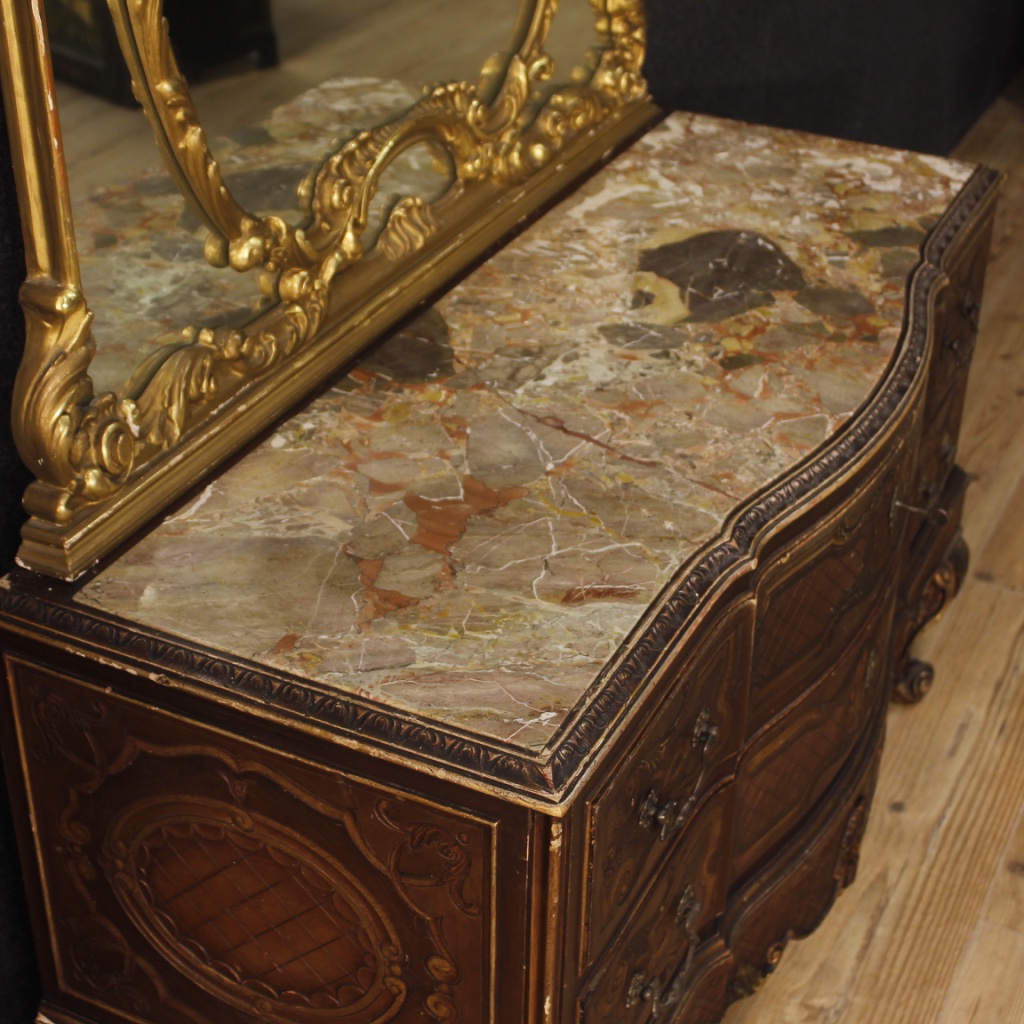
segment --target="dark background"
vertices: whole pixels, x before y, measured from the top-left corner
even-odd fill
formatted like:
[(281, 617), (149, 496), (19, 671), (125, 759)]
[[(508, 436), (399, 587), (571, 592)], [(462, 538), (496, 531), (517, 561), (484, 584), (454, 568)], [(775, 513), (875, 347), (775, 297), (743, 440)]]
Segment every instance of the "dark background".
[[(649, 36), (647, 75), (655, 99), (664, 107), (690, 110), (936, 153), (947, 153), (1022, 65), (1024, 54), (1024, 2), (1013, 0), (726, 0), (648, 0)], [(0, 106), (0, 573), (12, 567), (21, 520), (20, 496), (29, 477), (14, 452), (10, 428), (10, 393), (25, 334), (16, 294), (25, 273), (7, 137)], [(38, 1000), (38, 985), (5, 791), (0, 786), (0, 1024), (28, 1024)]]
[(1017, 0), (674, 0), (646, 0), (649, 22), (647, 77), (655, 100), (669, 108), (691, 110), (939, 154), (947, 154), (1020, 66), (1024, 49), (1024, 3)]
[[(30, 476), (15, 452), (11, 432), (11, 391), (24, 340), (24, 324), (17, 300), (17, 290), (26, 275), (19, 220), (14, 198), (13, 173), (3, 108), (0, 103), (0, 571), (5, 572), (12, 566), (22, 519), (20, 497)], [(22, 1024), (32, 1020), (38, 997), (38, 982), (17, 861), (6, 788), (0, 785), (0, 1024)]]

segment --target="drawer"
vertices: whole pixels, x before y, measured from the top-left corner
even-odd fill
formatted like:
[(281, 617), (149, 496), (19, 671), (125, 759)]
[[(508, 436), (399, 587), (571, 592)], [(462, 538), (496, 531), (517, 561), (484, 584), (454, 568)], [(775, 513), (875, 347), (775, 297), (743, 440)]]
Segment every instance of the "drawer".
[(894, 587), (875, 595), (875, 611), (844, 650), (838, 652), (834, 665), (785, 716), (760, 734), (742, 754), (738, 774), (738, 807), (734, 852), (735, 877), (742, 878), (782, 845), (787, 835), (800, 827), (814, 806), (836, 778), (869, 725), (888, 700), (890, 640)]
[(967, 374), (960, 375), (935, 408), (928, 410), (923, 424), (913, 488), (908, 491), (907, 504), (923, 511), (917, 515), (917, 521), (910, 524), (912, 533), (924, 525), (929, 513), (936, 508), (955, 464), (962, 415), (967, 385)]
[(884, 732), (885, 708), (881, 708), (870, 722), (862, 741), (834, 784), (830, 793), (783, 849), (778, 850), (766, 869), (729, 896), (729, 910), (719, 926), (738, 967), (734, 988), (737, 995), (749, 994), (776, 965), (790, 937), (803, 937), (817, 927), (840, 891), (855, 881), (860, 849), (875, 788)]
[(603, 948), (653, 872), (668, 856), (676, 836), (686, 828), (702, 795), (733, 767), (741, 738), (745, 681), (749, 670), (752, 605), (745, 601), (723, 615), (718, 627), (696, 648), (670, 660), (665, 671), (670, 691), (652, 715), (652, 722), (617, 768), (608, 770), (605, 782), (590, 804), (588, 815), (583, 931), (582, 966), (586, 967)]
[(965, 376), (973, 353), (977, 332), (987, 264), (991, 224), (953, 262), (948, 272), (949, 281), (937, 301), (935, 315), (935, 343), (929, 375), (927, 407), (931, 408), (941, 402), (959, 378)]
[(748, 714), (748, 735), (755, 734), (802, 695), (838, 663), (879, 603), (879, 595), (898, 568), (895, 555), (901, 550), (906, 514), (897, 504), (906, 487), (903, 475), (911, 445), (897, 445), (885, 463), (861, 485), (853, 500), (828, 520), (795, 540), (765, 567), (758, 582), (758, 610)]
[(723, 908), (727, 877), (728, 822), (732, 812), (734, 784), (726, 783), (711, 795), (684, 834), (676, 838), (671, 857), (635, 906), (624, 929), (581, 986), (578, 1018), (579, 1024), (643, 1024), (651, 1019), (671, 1018), (688, 987), (697, 950)]

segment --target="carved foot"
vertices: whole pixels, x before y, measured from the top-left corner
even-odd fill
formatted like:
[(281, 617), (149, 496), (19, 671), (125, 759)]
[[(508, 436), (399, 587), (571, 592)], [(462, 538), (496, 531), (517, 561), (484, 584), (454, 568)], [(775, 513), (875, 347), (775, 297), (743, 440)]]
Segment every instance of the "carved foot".
[(923, 589), (916, 608), (912, 611), (908, 636), (895, 675), (891, 699), (900, 703), (911, 704), (919, 702), (930, 689), (934, 676), (933, 667), (928, 663), (912, 658), (909, 652), (915, 638), (930, 623), (938, 618), (959, 590), (969, 564), (969, 548), (959, 535), (945, 557)]
[(919, 702), (930, 690), (934, 677), (934, 670), (931, 664), (911, 658), (906, 658), (901, 668), (899, 676), (895, 679), (892, 697), (895, 702), (906, 704), (913, 704)]
[(777, 966), (788, 942), (788, 935), (768, 948), (763, 966), (749, 963), (741, 964), (732, 982), (731, 993), (734, 1000), (749, 997), (757, 992)]

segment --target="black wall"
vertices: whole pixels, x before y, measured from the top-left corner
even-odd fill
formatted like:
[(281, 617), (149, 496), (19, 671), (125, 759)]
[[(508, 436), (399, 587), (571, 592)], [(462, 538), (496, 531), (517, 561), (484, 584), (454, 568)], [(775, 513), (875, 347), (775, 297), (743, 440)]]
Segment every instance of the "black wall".
[[(11, 391), (24, 340), (24, 323), (16, 293), (25, 275), (25, 264), (11, 168), (11, 160), (2, 103), (0, 103), (0, 574), (12, 566), (23, 515), (19, 499), (30, 477), (14, 450), (11, 432)], [(32, 1020), (38, 1001), (38, 984), (11, 823), (6, 788), (0, 784), (0, 1023), (21, 1024)]]
[(670, 0), (646, 0), (650, 27), (646, 71), (653, 95), (660, 105), (934, 153), (947, 154), (1024, 61), (1024, 3), (1017, 0)]

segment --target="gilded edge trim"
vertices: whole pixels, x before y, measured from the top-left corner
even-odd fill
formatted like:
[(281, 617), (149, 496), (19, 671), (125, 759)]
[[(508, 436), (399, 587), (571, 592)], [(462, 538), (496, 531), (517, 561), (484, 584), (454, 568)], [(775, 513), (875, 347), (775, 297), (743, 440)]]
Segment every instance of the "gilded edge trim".
[(411, 715), (402, 715), (366, 700), (317, 688), (296, 677), (208, 651), (197, 651), (166, 635), (127, 626), (122, 620), (71, 604), (71, 592), (20, 575), (0, 588), (0, 609), (10, 617), (30, 623), (50, 638), (74, 637), (85, 646), (119, 653), (123, 662), (171, 674), (194, 676), (216, 693), (226, 690), (269, 706), (297, 723), (307, 720), (402, 759), (438, 765), (482, 785), (516, 791), (524, 802), (547, 808), (563, 804), (597, 752), (609, 742), (615, 728), (672, 641), (688, 625), (698, 607), (730, 573), (753, 563), (753, 549), (769, 528), (815, 492), (853, 466), (863, 451), (880, 438), (914, 386), (931, 342), (929, 312), (937, 289), (946, 278), (941, 266), (961, 231), (994, 204), (999, 173), (981, 168), (970, 178), (925, 244), (923, 260), (912, 274), (901, 342), (889, 372), (839, 436), (737, 512), (723, 532), (675, 575), (654, 611), (623, 644), (624, 658), (614, 659), (542, 753), (534, 757), (499, 741), (490, 742)]

